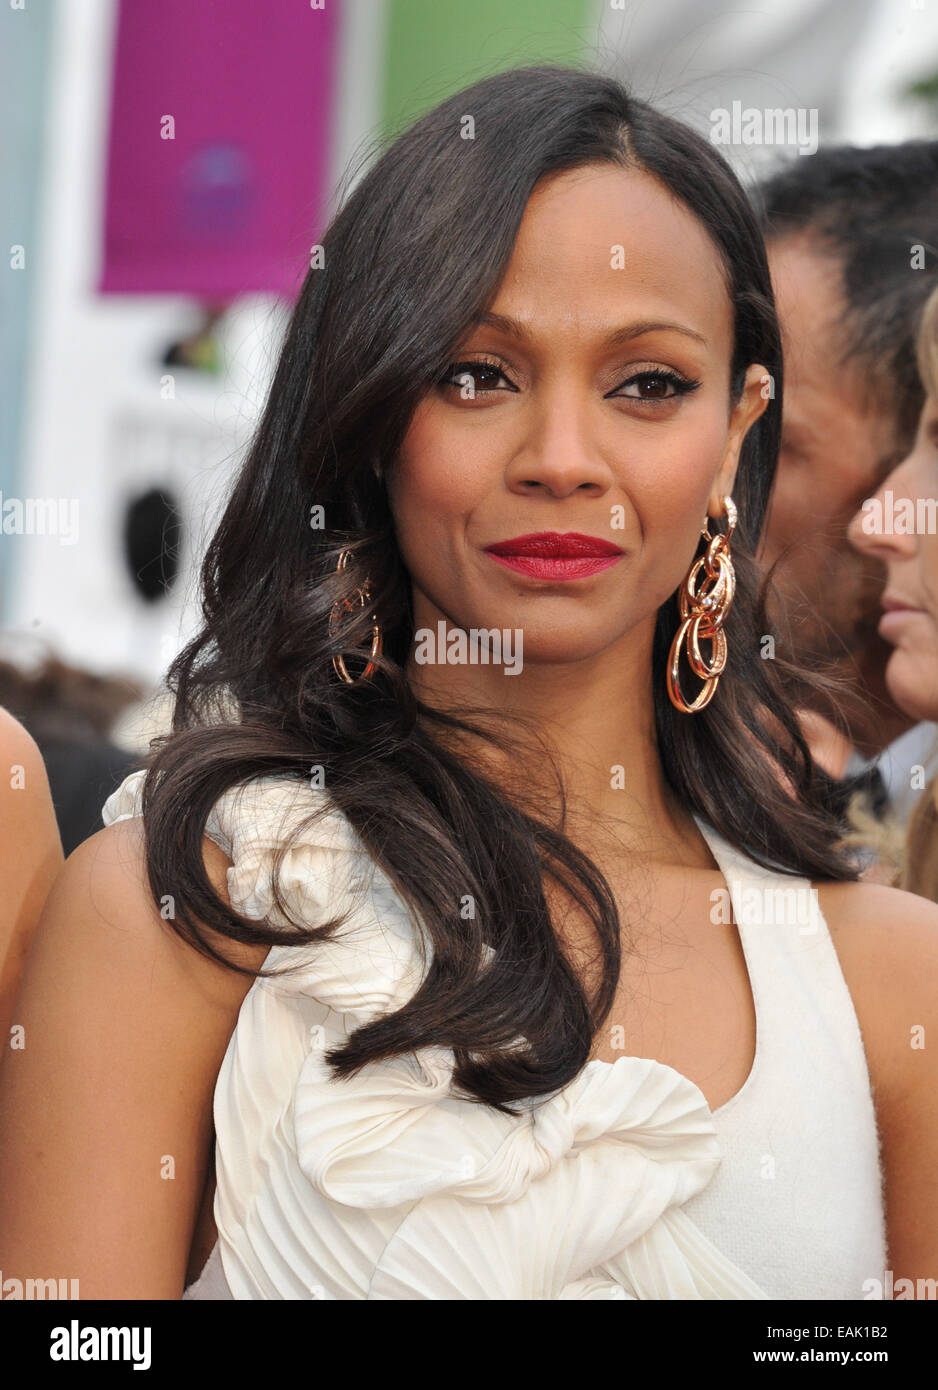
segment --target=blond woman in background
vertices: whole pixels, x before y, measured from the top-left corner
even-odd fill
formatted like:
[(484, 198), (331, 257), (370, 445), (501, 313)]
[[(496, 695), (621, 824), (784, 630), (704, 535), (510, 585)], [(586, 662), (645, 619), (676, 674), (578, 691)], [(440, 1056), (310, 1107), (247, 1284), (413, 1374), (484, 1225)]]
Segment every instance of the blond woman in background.
[[(858, 551), (877, 556), (887, 567), (887, 579), (882, 601), (884, 612), (878, 631), (896, 647), (886, 669), (886, 681), (895, 702), (919, 720), (938, 720), (938, 535), (927, 519), (938, 511), (938, 289), (927, 300), (919, 331), (917, 353), (920, 373), (927, 395), (913, 449), (885, 480), (878, 493), (857, 514), (849, 527), (849, 539)], [(938, 902), (938, 778), (933, 778), (922, 790), (903, 837), (896, 834), (896, 827), (885, 826), (880, 832), (879, 849), (883, 861), (892, 867), (893, 884)], [(861, 834), (870, 834), (863, 812), (854, 810), (851, 818)]]

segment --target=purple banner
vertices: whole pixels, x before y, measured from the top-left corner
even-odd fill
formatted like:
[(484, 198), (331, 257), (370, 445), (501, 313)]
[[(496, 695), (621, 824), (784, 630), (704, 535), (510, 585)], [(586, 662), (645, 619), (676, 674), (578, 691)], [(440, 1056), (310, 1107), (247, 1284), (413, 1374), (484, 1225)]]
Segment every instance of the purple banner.
[(103, 264), (97, 290), (103, 293), (189, 293), (204, 300), (223, 301), (244, 292), (275, 292), (294, 299), (309, 263), (309, 248), (324, 228), (339, 17), (337, 0), (315, 10), (306, 0), (260, 4), (255, 0), (162, 0), (157, 4), (120, 0), (108, 142)]

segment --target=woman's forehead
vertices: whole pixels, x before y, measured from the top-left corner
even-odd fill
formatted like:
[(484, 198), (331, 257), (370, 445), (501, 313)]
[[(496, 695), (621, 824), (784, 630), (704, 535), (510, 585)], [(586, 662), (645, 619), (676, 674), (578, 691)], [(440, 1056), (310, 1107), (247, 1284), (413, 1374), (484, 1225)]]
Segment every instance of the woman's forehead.
[(532, 322), (548, 313), (614, 327), (624, 316), (660, 318), (682, 323), (717, 344), (721, 329), (731, 329), (732, 313), (721, 255), (703, 223), (651, 174), (608, 166), (590, 166), (542, 180), (529, 199), (493, 310)]

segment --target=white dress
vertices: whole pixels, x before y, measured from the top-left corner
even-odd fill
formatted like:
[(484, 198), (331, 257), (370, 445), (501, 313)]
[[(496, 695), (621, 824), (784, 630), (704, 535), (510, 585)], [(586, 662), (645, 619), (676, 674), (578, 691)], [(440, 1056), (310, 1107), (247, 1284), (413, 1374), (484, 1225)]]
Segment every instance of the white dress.
[[(797, 930), (740, 926), (757, 1007), (757, 1062), (742, 1092), (713, 1114), (698, 1087), (669, 1066), (637, 1056), (587, 1063), (571, 1083), (512, 1117), (452, 1094), (453, 1052), (440, 1046), (369, 1065), (348, 1081), (333, 1080), (323, 1054), (361, 1024), (403, 1005), (425, 975), (414, 924), (401, 898), (325, 791), (276, 777), (227, 792), (211, 813), (206, 832), (232, 860), (227, 886), (233, 905), (250, 917), (288, 925), (271, 898), (272, 858), (293, 827), (318, 807), (322, 812), (283, 859), (279, 882), (292, 913), (309, 926), (348, 913), (333, 942), (270, 949), (265, 968), (293, 970), (255, 982), (244, 999), (215, 1087), (217, 1245), (186, 1298), (285, 1299), (665, 1299), (862, 1298), (864, 1280), (882, 1277), (885, 1258), (882, 1197), (875, 1119), (860, 1031), (823, 917), (814, 940)], [(793, 1040), (766, 1036), (764, 1003), (782, 959), (797, 962), (788, 986), (804, 993), (800, 1015), (818, 1023), (795, 1056), (794, 1080), (782, 1076)], [(737, 904), (741, 885), (767, 873), (698, 820)], [(102, 809), (105, 825), (141, 813), (142, 771), (129, 776)], [(740, 1117), (734, 1165), (708, 1208), (705, 1200), (721, 1165), (719, 1116)], [(850, 1147), (846, 1171), (839, 1146), (828, 1155), (821, 1129), (832, 1104)], [(758, 985), (753, 967), (772, 935), (775, 953)], [(766, 1145), (777, 1162), (770, 1179), (764, 1176)], [(745, 1269), (725, 1252), (734, 1243), (749, 1265)], [(769, 873), (786, 888), (804, 881)]]

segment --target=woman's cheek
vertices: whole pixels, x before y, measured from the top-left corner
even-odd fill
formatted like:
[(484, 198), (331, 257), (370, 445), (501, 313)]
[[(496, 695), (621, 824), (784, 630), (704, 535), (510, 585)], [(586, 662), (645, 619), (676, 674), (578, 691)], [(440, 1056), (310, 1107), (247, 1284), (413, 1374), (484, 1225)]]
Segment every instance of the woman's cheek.
[(936, 629), (935, 640), (929, 647), (924, 644), (914, 649), (897, 648), (886, 667), (886, 685), (896, 702), (914, 717), (924, 720), (938, 720), (938, 629)]
[(417, 410), (399, 453), (389, 484), (389, 499), (394, 512), (414, 522), (418, 516), (434, 519), (466, 516), (477, 506), (493, 483), (493, 467), (490, 442), (481, 456), (477, 456), (480, 440), (461, 440), (451, 427), (444, 427), (433, 407), (425, 404)]
[(659, 539), (666, 546), (672, 545), (690, 530), (696, 534), (701, 528), (725, 441), (725, 433), (710, 440), (693, 434), (675, 444), (662, 454), (631, 471), (631, 477), (623, 482), (624, 491), (632, 498), (646, 543)]
[(397, 541), (404, 564), (417, 586), (440, 602), (457, 581), (465, 563), (466, 533), (477, 500), (469, 485), (470, 480), (465, 470), (431, 454), (425, 462), (413, 456), (400, 460), (395, 476), (389, 481), (388, 492)]
[(454, 474), (447, 480), (448, 469), (434, 469), (425, 476), (415, 475), (403, 476), (393, 489), (389, 489), (389, 499), (398, 543), (406, 566), (416, 578), (423, 572), (444, 569), (452, 569), (464, 544), (467, 520), (472, 510), (472, 499), (465, 495), (465, 481)]
[[(938, 625), (938, 536), (926, 534), (918, 537), (918, 566), (920, 590), (923, 601)], [(927, 499), (934, 498), (938, 493), (938, 460), (931, 458), (927, 469), (922, 469), (916, 479), (917, 495)]]

